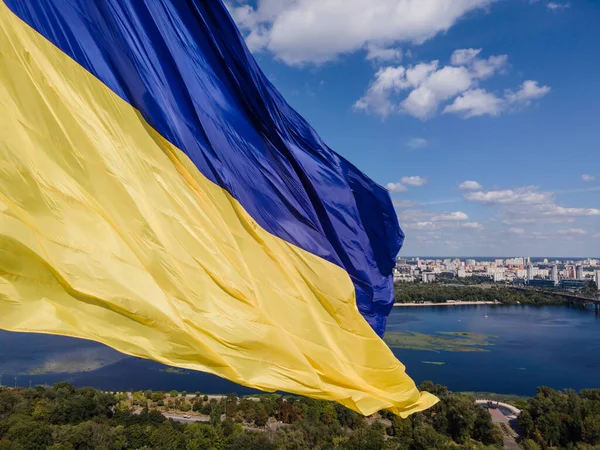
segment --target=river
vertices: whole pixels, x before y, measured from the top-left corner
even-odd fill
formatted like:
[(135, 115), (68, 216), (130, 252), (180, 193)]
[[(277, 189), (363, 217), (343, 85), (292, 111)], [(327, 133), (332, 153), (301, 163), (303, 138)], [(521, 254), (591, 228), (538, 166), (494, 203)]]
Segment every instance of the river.
[[(551, 307), (476, 305), (478, 306), (395, 307), (388, 321), (388, 331), (434, 334), (441, 332), (466, 332), (487, 335), (492, 345), (481, 352), (436, 352), (420, 350), (394, 349), (394, 353), (406, 365), (408, 374), (417, 382), (429, 380), (446, 385), (453, 391), (474, 391), (524, 395), (533, 395), (537, 386), (544, 385), (559, 389), (600, 388), (600, 317), (591, 309)], [(200, 392), (209, 394), (235, 392), (242, 394), (256, 392), (211, 375), (189, 371), (174, 371), (156, 363), (125, 356), (96, 343), (62, 337), (15, 333), (0, 331), (0, 368), (1, 382), (5, 385), (16, 385), (45, 384), (66, 380), (77, 386), (91, 386), (101, 389), (114, 390), (143, 389)], [(54, 373), (57, 371), (69, 371), (75, 373)]]

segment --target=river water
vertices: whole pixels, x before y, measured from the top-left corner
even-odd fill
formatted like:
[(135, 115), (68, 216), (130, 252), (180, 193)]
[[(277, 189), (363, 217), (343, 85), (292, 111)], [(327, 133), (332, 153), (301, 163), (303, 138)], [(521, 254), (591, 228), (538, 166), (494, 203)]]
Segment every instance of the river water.
[[(600, 317), (591, 309), (560, 307), (543, 307), (478, 305), (474, 306), (396, 307), (389, 318), (387, 331), (410, 331), (428, 334), (443, 332), (466, 332), (488, 335), (492, 344), (485, 352), (435, 352), (418, 350), (394, 349), (394, 353), (406, 365), (408, 374), (418, 383), (427, 380), (446, 385), (453, 391), (476, 391), (523, 395), (534, 395), (536, 386), (544, 385), (559, 389), (600, 388)], [(159, 364), (122, 355), (99, 344), (69, 338), (4, 332), (0, 330), (0, 374), (4, 385), (19, 385), (51, 384), (58, 381), (70, 381), (77, 386), (89, 386), (110, 390), (145, 389), (216, 393), (236, 392), (242, 394), (256, 392), (213, 376), (197, 372), (183, 371), (174, 372)], [(55, 373), (56, 370), (81, 370), (74, 373)]]

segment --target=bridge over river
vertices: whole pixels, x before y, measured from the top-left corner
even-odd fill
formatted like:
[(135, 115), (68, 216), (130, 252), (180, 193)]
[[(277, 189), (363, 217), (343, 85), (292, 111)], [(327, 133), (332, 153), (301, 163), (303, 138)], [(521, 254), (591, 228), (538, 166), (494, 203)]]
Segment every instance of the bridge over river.
[(596, 312), (600, 311), (600, 299), (596, 298), (592, 298), (566, 293), (533, 288), (513, 286), (511, 286), (512, 289), (524, 291), (531, 291), (548, 295), (560, 296), (573, 302), (574, 303), (579, 303), (583, 305), (589, 304), (593, 304), (595, 306)]

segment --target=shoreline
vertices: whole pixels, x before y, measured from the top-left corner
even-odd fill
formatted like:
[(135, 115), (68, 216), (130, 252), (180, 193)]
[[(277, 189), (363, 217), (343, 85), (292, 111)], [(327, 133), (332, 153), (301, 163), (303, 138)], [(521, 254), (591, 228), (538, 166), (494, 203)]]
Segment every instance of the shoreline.
[(436, 306), (451, 306), (474, 305), (502, 305), (502, 302), (492, 301), (456, 301), (452, 302), (437, 302), (415, 303), (395, 303), (393, 307), (413, 307)]

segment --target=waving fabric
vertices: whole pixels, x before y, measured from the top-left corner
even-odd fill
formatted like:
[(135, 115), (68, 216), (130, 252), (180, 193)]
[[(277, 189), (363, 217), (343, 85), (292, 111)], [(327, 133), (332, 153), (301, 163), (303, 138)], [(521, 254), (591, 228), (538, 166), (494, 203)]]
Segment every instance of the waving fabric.
[(53, 333), (96, 340), (126, 353), (177, 366), (210, 372), (247, 386), (268, 390), (280, 390), (337, 401), (366, 415), (384, 407), (403, 415), (430, 407), (437, 399), (419, 391), (381, 339), (393, 301), (392, 267), (404, 238), (387, 192), (326, 146), (306, 121), (291, 109), (258, 68), (221, 1), (193, 0), (2, 0), (0, 8), (0, 329)]

